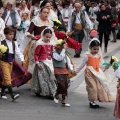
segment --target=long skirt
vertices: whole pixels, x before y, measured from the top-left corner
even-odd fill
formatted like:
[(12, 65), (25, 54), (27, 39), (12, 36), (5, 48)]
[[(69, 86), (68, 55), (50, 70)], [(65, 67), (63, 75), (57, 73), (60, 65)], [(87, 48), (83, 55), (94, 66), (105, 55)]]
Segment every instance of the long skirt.
[[(32, 74), (29, 72), (22, 66), (15, 61), (13, 61), (13, 67), (11, 76), (12, 80), (12, 87), (17, 87), (21, 86), (26, 83), (32, 78)], [(1, 68), (0, 71), (0, 88), (2, 86), (3, 74)]]
[(55, 94), (57, 87), (56, 88), (55, 78), (53, 74), (48, 66), (42, 62), (39, 63), (42, 65), (42, 69), (39, 69), (37, 65), (36, 64), (33, 72), (33, 74), (31, 88), (33, 92), (39, 94), (43, 96), (51, 96)]
[(67, 95), (68, 84), (67, 79), (67, 75), (65, 74), (55, 74), (55, 75), (57, 82), (57, 92), (56, 92), (59, 96), (59, 94), (66, 95)]
[(90, 70), (87, 70), (87, 72), (85, 72), (85, 79), (86, 85), (86, 89), (88, 93), (88, 97), (89, 101), (93, 101), (108, 102), (112, 102), (113, 100), (113, 99), (110, 93), (106, 92), (106, 91), (103, 86), (100, 82), (94, 75)]
[(114, 115), (116, 118), (120, 118), (120, 88), (117, 89), (116, 101), (114, 111)]

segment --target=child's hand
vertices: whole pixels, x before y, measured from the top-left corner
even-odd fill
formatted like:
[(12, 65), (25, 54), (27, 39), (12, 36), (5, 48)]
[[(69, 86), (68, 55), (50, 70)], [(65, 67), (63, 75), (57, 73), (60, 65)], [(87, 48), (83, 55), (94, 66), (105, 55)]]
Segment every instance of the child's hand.
[(108, 65), (104, 67), (106, 68), (104, 69), (109, 69), (110, 66)]
[(42, 68), (41, 64), (37, 64), (37, 66), (39, 69), (43, 69)]
[(64, 49), (67, 49), (68, 47), (66, 42), (64, 45)]
[(22, 61), (19, 63), (23, 66), (26, 64), (24, 63), (26, 62)]
[(74, 71), (76, 73), (80, 72), (79, 71), (77, 67)]
[(110, 15), (107, 15), (107, 18), (110, 18)]
[(16, 25), (17, 30), (19, 27), (19, 25)]
[(71, 72), (72, 74), (76, 74), (75, 70), (72, 70)]

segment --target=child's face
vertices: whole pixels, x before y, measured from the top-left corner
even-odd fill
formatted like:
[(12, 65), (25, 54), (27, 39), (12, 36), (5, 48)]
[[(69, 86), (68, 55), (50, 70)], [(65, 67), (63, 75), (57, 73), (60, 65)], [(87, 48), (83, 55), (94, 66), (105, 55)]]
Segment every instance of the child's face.
[(64, 47), (60, 45), (56, 45), (56, 47), (58, 50), (62, 50), (63, 48)]
[(28, 16), (27, 14), (23, 14), (22, 18), (23, 16), (23, 20), (27, 20)]
[(69, 7), (69, 5), (65, 5), (65, 8), (68, 9)]
[(45, 33), (47, 34), (43, 35), (43, 40), (45, 43), (49, 43), (52, 36), (53, 35), (49, 33)]
[(98, 53), (99, 51), (99, 46), (95, 46), (91, 48), (90, 47), (91, 53), (92, 55), (93, 53), (93, 55)]
[(91, 20), (94, 24), (95, 21), (96, 20), (92, 18)]
[(10, 40), (11, 42), (13, 40), (14, 36), (14, 32), (12, 32), (10, 33), (5, 35), (6, 39)]

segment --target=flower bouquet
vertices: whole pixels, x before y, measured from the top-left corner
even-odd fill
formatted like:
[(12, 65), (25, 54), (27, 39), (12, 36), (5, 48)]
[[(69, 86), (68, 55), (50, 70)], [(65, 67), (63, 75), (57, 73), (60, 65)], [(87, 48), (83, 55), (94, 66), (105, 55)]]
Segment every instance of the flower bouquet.
[(55, 19), (57, 20), (53, 20), (54, 26), (54, 28), (59, 29), (59, 28), (62, 24), (59, 20)]
[(0, 57), (1, 59), (2, 55), (5, 55), (3, 54), (7, 51), (7, 47), (3, 45), (0, 45)]

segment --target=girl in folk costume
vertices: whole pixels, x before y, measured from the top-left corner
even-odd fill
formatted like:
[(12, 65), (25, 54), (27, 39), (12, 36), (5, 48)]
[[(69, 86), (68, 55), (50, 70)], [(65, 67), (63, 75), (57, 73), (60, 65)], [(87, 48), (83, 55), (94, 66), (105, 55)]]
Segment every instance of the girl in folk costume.
[(57, 89), (56, 93), (54, 97), (54, 101), (55, 103), (59, 103), (59, 95), (62, 94), (62, 100), (61, 102), (63, 106), (70, 107), (70, 104), (66, 103), (65, 99), (68, 93), (67, 94), (68, 84), (67, 80), (68, 78), (68, 68), (72, 73), (73, 69), (73, 65), (71, 63), (70, 59), (66, 54), (65, 47), (64, 43), (65, 45), (65, 41), (64, 41), (61, 39), (57, 41), (57, 44), (54, 52), (53, 53), (53, 60), (54, 72), (57, 82)]
[(116, 100), (114, 111), (114, 114), (115, 118), (119, 118), (120, 120), (120, 61), (114, 56), (112, 56), (110, 61), (110, 65), (112, 65), (113, 70), (114, 68), (116, 78), (118, 79), (117, 91)]
[[(30, 26), (28, 30), (25, 34), (25, 37), (26, 35), (29, 39), (30, 40), (24, 51), (25, 60), (27, 64), (26, 65), (26, 69), (27, 67), (29, 71), (29, 68), (32, 68), (32, 71), (29, 72), (32, 72), (33, 70), (32, 66), (34, 62), (34, 52), (36, 45), (36, 40), (40, 39), (38, 38), (37, 37), (38, 34), (40, 38), (40, 36), (41, 32), (47, 27), (53, 27), (53, 23), (52, 21), (48, 19), (49, 13), (49, 12), (48, 8), (44, 7), (42, 8), (41, 8), (40, 12), (40, 16), (36, 16), (36, 17), (32, 19)], [(32, 34), (33, 33), (35, 34)]]
[(100, 66), (103, 67), (101, 66), (102, 64), (102, 57), (99, 52), (100, 43), (99, 40), (94, 38), (94, 39), (91, 40), (89, 44), (89, 49), (87, 53), (85, 55), (84, 59), (80, 65), (76, 70), (76, 72), (78, 72), (86, 65), (85, 75), (86, 89), (88, 93), (88, 96), (90, 108), (97, 108), (100, 106), (96, 104), (95, 101), (105, 102), (109, 102), (113, 101), (113, 99), (111, 95), (109, 90), (108, 83), (107, 79), (105, 75), (101, 69)]
[(2, 14), (2, 10), (0, 8), (0, 41), (4, 40), (5, 39), (4, 32), (5, 24), (2, 18), (1, 19)]
[(36, 64), (34, 68), (32, 82), (32, 91), (37, 95), (48, 96), (52, 96), (52, 98), (55, 93), (56, 91), (56, 85), (54, 79), (55, 81), (55, 79), (54, 75), (53, 70), (54, 72), (52, 60), (51, 55), (52, 57), (53, 48), (55, 44), (54, 40), (55, 36), (52, 28), (47, 28), (43, 30), (41, 34), (41, 39), (37, 41), (36, 49), (35, 50), (34, 57)]
[(23, 54), (23, 52), (28, 43), (29, 42), (25, 36), (25, 34), (28, 30), (30, 26), (29, 14), (27, 13), (23, 13), (21, 17), (22, 17), (21, 20), (22, 18), (21, 24), (19, 28), (16, 33), (16, 39), (18, 43), (18, 45), (20, 49), (20, 50)]

